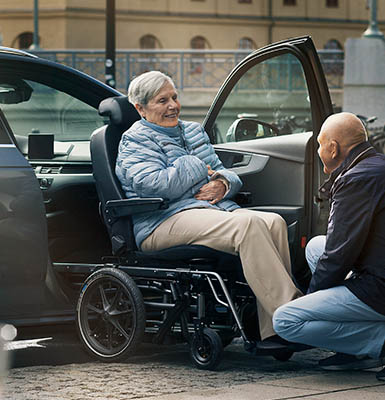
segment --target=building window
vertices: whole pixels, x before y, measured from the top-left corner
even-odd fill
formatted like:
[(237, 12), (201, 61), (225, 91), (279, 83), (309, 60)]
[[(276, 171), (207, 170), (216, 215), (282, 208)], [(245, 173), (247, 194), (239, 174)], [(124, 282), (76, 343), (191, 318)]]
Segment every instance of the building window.
[(200, 36), (195, 36), (197, 37), (192, 38), (190, 42), (190, 47), (193, 49), (206, 49), (210, 48), (207, 41), (204, 37)]
[(283, 0), (283, 5), (286, 6), (296, 6), (296, 0)]
[(139, 43), (140, 41), (140, 48), (143, 49), (157, 49), (161, 48), (161, 46), (159, 40), (154, 36), (149, 34), (141, 37)]
[[(205, 62), (205, 54), (203, 53), (194, 52), (191, 56), (190, 69), (190, 73), (193, 74), (201, 74), (203, 71), (204, 66)], [(197, 37), (192, 38), (190, 42), (190, 48), (196, 50), (200, 50), (209, 49), (210, 47), (207, 41), (204, 37), (200, 36), (195, 36)]]
[(331, 79), (336, 83), (332, 84), (337, 86), (342, 84), (343, 73), (344, 67), (344, 60), (343, 47), (339, 41), (335, 39), (330, 39), (324, 46), (324, 51), (321, 56), (321, 60), (325, 74), (327, 75), (327, 78)]
[(256, 45), (254, 41), (250, 38), (244, 37), (239, 40), (238, 47), (240, 49), (249, 49), (251, 50), (256, 49)]
[(23, 32), (16, 37), (12, 43), (11, 47), (15, 47), (21, 49), (28, 49), (33, 43), (33, 33), (31, 32)]
[(334, 8), (338, 8), (339, 7), (339, 3), (338, 0), (326, 0), (326, 7)]
[(324, 49), (329, 50), (342, 50), (342, 46), (338, 40), (334, 39), (331, 39), (325, 44)]

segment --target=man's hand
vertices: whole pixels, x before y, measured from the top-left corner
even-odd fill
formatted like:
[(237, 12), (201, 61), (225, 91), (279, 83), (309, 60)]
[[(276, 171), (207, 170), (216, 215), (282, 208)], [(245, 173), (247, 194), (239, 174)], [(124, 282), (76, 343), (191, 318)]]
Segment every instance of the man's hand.
[[(198, 200), (206, 200), (210, 202), (210, 204), (215, 204), (221, 200), (222, 200), (226, 192), (226, 187), (224, 183), (220, 180), (213, 180), (202, 186), (199, 191), (194, 197)], [(209, 175), (211, 170), (209, 169)]]

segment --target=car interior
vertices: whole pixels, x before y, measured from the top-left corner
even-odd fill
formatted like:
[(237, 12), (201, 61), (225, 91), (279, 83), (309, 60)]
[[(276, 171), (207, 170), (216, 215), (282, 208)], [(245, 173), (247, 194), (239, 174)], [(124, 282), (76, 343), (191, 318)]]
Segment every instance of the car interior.
[(95, 108), (63, 91), (34, 80), (0, 75), (0, 101), (2, 111), (9, 125), (9, 131), (13, 132), (14, 140), (22, 154), (29, 160), (38, 178), (45, 204), (48, 228), (50, 256), (53, 262), (66, 261), (91, 262), (100, 261), (102, 255), (108, 254), (111, 250), (104, 225), (99, 217), (98, 199), (92, 174), (89, 146), (90, 133), (96, 128), (104, 125), (105, 119), (99, 115)]

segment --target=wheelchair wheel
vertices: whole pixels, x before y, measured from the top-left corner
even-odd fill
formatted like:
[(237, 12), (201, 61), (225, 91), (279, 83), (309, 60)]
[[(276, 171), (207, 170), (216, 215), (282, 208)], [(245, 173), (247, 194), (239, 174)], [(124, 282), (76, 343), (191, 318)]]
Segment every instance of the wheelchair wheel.
[(294, 353), (292, 350), (288, 349), (281, 349), (283, 350), (278, 350), (274, 351), (273, 356), (276, 360), (284, 362), (284, 361), (288, 361), (292, 356)]
[(104, 268), (89, 276), (83, 285), (77, 306), (77, 327), (81, 340), (89, 353), (98, 359), (105, 362), (114, 362), (126, 358), (141, 342), (145, 327), (145, 310), (142, 295), (132, 278), (125, 273), (115, 268)]
[(212, 329), (208, 328), (204, 328), (201, 332), (195, 333), (192, 339), (190, 346), (190, 355), (193, 362), (197, 368), (201, 369), (210, 370), (214, 370), (217, 366), (221, 360), (223, 354), (223, 350), (222, 341), (220, 337), (217, 332)]

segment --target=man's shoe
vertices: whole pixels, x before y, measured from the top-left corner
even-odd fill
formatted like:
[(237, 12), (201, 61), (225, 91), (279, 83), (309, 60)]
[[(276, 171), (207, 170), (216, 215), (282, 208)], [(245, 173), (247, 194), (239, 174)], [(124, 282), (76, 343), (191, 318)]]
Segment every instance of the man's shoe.
[(289, 344), (289, 342), (277, 335), (275, 335), (270, 337), (256, 343), (256, 348), (262, 350), (277, 350), (286, 349)]
[(359, 357), (342, 353), (336, 353), (335, 355), (319, 361), (319, 365), (322, 369), (327, 370), (333, 371), (348, 370), (357, 370), (375, 368), (383, 366), (382, 359), (373, 359), (367, 356), (363, 357)]
[(306, 350), (313, 348), (312, 346), (299, 343), (290, 342), (284, 339), (277, 335), (275, 335), (260, 341), (256, 342), (256, 349), (267, 351), (282, 350), (290, 350), (294, 352), (298, 352)]
[(381, 381), (385, 381), (385, 368), (383, 369), (379, 372), (376, 374), (376, 378)]

